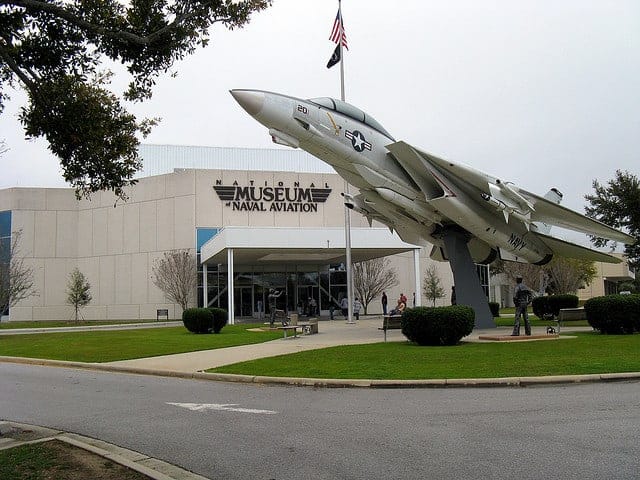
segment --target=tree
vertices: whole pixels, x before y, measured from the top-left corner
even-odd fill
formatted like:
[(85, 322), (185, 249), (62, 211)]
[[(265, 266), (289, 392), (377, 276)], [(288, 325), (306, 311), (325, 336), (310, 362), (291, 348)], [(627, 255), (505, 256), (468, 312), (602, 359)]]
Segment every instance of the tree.
[(353, 265), (353, 279), (355, 291), (363, 306), (365, 316), (367, 313), (368, 305), (384, 291), (398, 284), (397, 273), (394, 267), (390, 267), (390, 260), (386, 258), (377, 258), (357, 263)]
[(33, 268), (25, 263), (25, 259), (20, 250), (20, 245), (22, 230), (14, 231), (11, 237), (0, 241), (0, 315), (5, 314), (9, 308), (13, 307), (19, 302), (31, 296), (37, 295), (34, 282)]
[(540, 295), (547, 293), (558, 294), (573, 293), (591, 282), (597, 273), (594, 262), (555, 256), (548, 264), (541, 266), (516, 262), (506, 261), (495, 262), (492, 266), (492, 273), (504, 273), (513, 285), (517, 277), (522, 277), (524, 284)]
[(622, 292), (623, 291), (628, 291), (631, 293), (636, 294), (634, 293), (639, 293), (638, 289), (636, 285), (633, 281), (627, 281), (623, 282), (618, 283), (618, 291)]
[(491, 270), (493, 274), (503, 273), (509, 280), (514, 285), (517, 277), (521, 277), (524, 284), (534, 291), (541, 295), (546, 292), (549, 284), (549, 276), (542, 266), (531, 264), (507, 261), (497, 260), (491, 266)]
[(194, 296), (196, 285), (196, 262), (194, 257), (190, 251), (186, 250), (176, 250), (165, 252), (162, 258), (155, 261), (152, 269), (153, 275), (152, 279), (154, 284), (163, 291), (166, 297), (173, 302), (181, 306), (183, 311), (187, 309), (190, 301)]
[[(631, 267), (637, 269), (640, 265), (640, 181), (636, 176), (626, 171), (617, 170), (615, 178), (609, 181), (606, 186), (602, 185), (595, 179), (592, 184), (595, 193), (591, 195), (585, 195), (585, 199), (590, 203), (585, 208), (586, 215), (618, 229), (624, 229), (632, 236), (636, 238), (635, 245), (626, 245), (625, 252)], [(611, 241), (590, 235), (591, 240), (595, 246), (600, 247), (605, 246)]]
[(549, 286), (551, 293), (556, 294), (575, 294), (579, 288), (583, 288), (593, 280), (597, 274), (597, 270), (593, 262), (584, 260), (572, 259), (560, 257), (554, 257), (550, 263), (542, 267), (548, 275), (550, 285)]
[(434, 307), (437, 299), (445, 297), (446, 294), (444, 289), (442, 286), (441, 281), (438, 275), (436, 265), (432, 264), (427, 267), (425, 274), (423, 291), (427, 299), (431, 300)]
[(75, 188), (77, 197), (87, 196), (99, 190), (112, 190), (121, 198), (126, 198), (123, 188), (136, 183), (132, 176), (142, 167), (137, 151), (139, 134), (146, 135), (158, 119), (139, 121), (122, 106), (120, 98), (106, 88), (110, 84), (111, 72), (99, 69), (105, 60), (123, 64), (132, 78), (122, 99), (129, 101), (142, 101), (152, 96), (152, 90), (159, 75), (170, 70), (174, 63), (208, 44), (210, 27), (218, 22), (230, 29), (247, 25), (251, 13), (263, 10), (271, 5), (271, 0), (218, 1), (204, 0), (185, 1), (157, 0), (126, 2), (115, 0), (93, 1), (71, 0), (0, 1), (0, 113), (11, 89), (20, 86), (28, 93), (28, 105), (23, 108), (19, 117), (28, 137), (45, 137), (51, 150), (60, 160), (64, 178)]
[(75, 322), (78, 322), (79, 309), (89, 304), (92, 299), (90, 292), (91, 286), (81, 271), (76, 267), (69, 276), (69, 280), (67, 286), (67, 304), (74, 306), (75, 318)]

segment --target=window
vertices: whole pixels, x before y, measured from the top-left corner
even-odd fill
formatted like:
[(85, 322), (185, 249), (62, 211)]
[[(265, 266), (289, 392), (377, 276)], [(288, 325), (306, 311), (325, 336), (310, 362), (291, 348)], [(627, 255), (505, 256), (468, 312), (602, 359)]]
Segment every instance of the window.
[(476, 264), (476, 268), (477, 274), (479, 278), (481, 286), (486, 296), (489, 297), (489, 266), (482, 264)]
[(211, 239), (216, 236), (220, 229), (218, 228), (196, 228), (196, 252), (199, 254), (202, 246)]
[[(201, 263), (201, 248), (204, 244), (217, 235), (220, 230), (219, 228), (196, 228), (196, 253), (197, 275), (197, 303), (200, 307), (204, 302), (203, 281), (203, 267)], [(213, 266), (209, 265), (207, 277), (208, 289), (208, 297), (210, 302), (210, 306), (216, 306), (221, 307), (226, 304), (226, 298), (223, 298), (224, 304), (221, 304), (221, 292), (220, 273), (217, 266)], [(223, 275), (223, 281), (227, 277)]]
[(0, 238), (7, 237), (11, 237), (11, 211), (0, 211)]
[[(0, 264), (2, 264), (0, 269), (3, 273), (0, 277), (0, 282), (9, 282), (8, 274), (4, 275), (4, 272), (7, 272), (11, 257), (11, 211), (0, 211)], [(8, 309), (4, 312), (0, 311), (0, 315), (8, 314)]]
[(356, 107), (343, 101), (327, 97), (309, 99), (310, 102), (325, 108), (335, 111), (364, 124), (393, 140), (393, 138), (379, 122), (372, 117), (368, 115), (363, 111)]

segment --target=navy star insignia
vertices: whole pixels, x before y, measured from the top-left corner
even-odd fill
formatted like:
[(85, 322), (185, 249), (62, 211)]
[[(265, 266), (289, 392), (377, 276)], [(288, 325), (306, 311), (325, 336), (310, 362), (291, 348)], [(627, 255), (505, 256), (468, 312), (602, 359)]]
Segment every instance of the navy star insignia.
[(372, 147), (371, 143), (367, 142), (363, 134), (357, 130), (352, 131), (346, 130), (345, 133), (346, 138), (350, 140), (353, 147), (357, 152), (361, 152), (365, 150), (365, 149), (371, 151)]

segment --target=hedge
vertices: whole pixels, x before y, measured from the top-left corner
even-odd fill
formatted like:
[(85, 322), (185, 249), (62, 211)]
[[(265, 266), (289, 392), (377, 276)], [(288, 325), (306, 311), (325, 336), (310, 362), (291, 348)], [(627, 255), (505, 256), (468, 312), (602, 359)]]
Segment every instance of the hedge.
[(213, 313), (208, 308), (190, 308), (183, 311), (182, 319), (185, 327), (192, 333), (211, 333), (213, 329), (214, 319)]
[(407, 309), (403, 312), (401, 320), (403, 334), (411, 341), (423, 346), (430, 345), (455, 345), (464, 337), (471, 333), (474, 326), (475, 314), (473, 309), (467, 306), (457, 305), (442, 307), (418, 307)]
[(210, 307), (209, 309), (213, 315), (213, 333), (218, 334), (225, 325), (227, 325), (228, 319), (228, 314), (227, 310), (215, 307)]
[(557, 318), (559, 314), (560, 309), (569, 308), (578, 308), (579, 300), (578, 296), (569, 294), (561, 294), (559, 295), (543, 296), (535, 297), (532, 301), (532, 309), (534, 314), (539, 318), (543, 318), (552, 316)]
[(621, 295), (617, 294), (599, 297), (595, 297), (586, 301), (584, 307), (588, 322), (595, 329), (604, 334), (631, 334), (635, 332), (640, 332), (640, 294), (628, 295)]

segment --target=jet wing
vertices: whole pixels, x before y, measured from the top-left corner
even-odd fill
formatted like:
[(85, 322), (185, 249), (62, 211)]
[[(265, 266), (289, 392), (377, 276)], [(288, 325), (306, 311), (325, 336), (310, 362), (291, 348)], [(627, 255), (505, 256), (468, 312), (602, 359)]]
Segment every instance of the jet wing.
[(410, 174), (413, 181), (417, 184), (424, 194), (426, 199), (436, 198), (443, 195), (443, 190), (431, 175), (425, 175), (430, 169), (424, 158), (424, 153), (419, 154), (412, 146), (402, 141), (394, 143), (386, 146), (386, 147), (394, 158), (395, 158), (405, 171)]
[(540, 233), (536, 233), (530, 232), (535, 235), (543, 242), (557, 255), (563, 257), (591, 261), (609, 263), (621, 263), (622, 260), (614, 256), (585, 247)]
[[(496, 195), (496, 190), (501, 192), (497, 195), (504, 195), (519, 206), (522, 211), (527, 212), (533, 209), (531, 202), (519, 193), (519, 189), (508, 182), (504, 182), (498, 178), (475, 169), (467, 165), (451, 162), (415, 148), (401, 141), (385, 146), (392, 153), (405, 168), (412, 163), (414, 167), (417, 163), (421, 163), (423, 167), (416, 176), (424, 176), (424, 170), (430, 172), (432, 176), (440, 175), (436, 172), (443, 172), (456, 181), (459, 185), (467, 190), (473, 189), (490, 196)], [(420, 185), (424, 192), (427, 199), (431, 200), (439, 195), (431, 195)]]
[(635, 243), (636, 239), (627, 234), (581, 214), (570, 209), (549, 201), (542, 197), (525, 190), (519, 189), (519, 193), (530, 200), (534, 205), (535, 209), (531, 215), (532, 222), (542, 222), (571, 230), (609, 239), (630, 245)]
[(424, 172), (425, 164), (422, 162), (427, 162), (432, 165), (475, 187), (484, 193), (491, 194), (489, 187), (490, 183), (497, 185), (501, 183), (501, 180), (471, 167), (466, 165), (451, 162), (415, 148), (403, 141), (399, 141), (385, 146), (398, 160), (404, 167), (407, 163), (414, 166), (421, 165), (420, 171)]
[(540, 222), (628, 244), (634, 244), (636, 239), (629, 235), (565, 207), (561, 206), (533, 193), (527, 191), (466, 165), (454, 163), (440, 158), (415, 148), (403, 141), (399, 141), (385, 146), (408, 172), (412, 173), (414, 179), (423, 191), (428, 200), (437, 197), (432, 175), (425, 175), (425, 171), (431, 172), (434, 167), (468, 184), (489, 195), (495, 195), (492, 186), (498, 187), (502, 193), (522, 206), (524, 210), (531, 212), (530, 222)]

